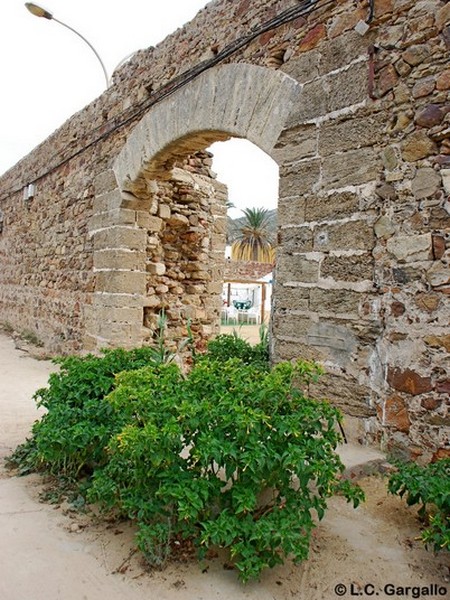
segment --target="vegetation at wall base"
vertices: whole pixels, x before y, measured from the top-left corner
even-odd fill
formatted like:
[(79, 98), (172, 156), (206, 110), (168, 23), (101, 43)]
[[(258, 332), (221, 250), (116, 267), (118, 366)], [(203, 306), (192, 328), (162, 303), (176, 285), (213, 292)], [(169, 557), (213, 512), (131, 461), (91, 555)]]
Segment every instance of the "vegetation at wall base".
[(415, 463), (397, 463), (398, 470), (390, 476), (388, 487), (390, 492), (405, 498), (408, 505), (419, 505), (419, 515), (425, 525), (421, 537), (425, 545), (431, 548), (436, 552), (442, 550), (450, 551), (450, 457), (425, 466), (421, 466)]
[(220, 336), (209, 344), (206, 354), (196, 356), (192, 367), (186, 375), (175, 362), (156, 360), (149, 349), (108, 351), (101, 357), (73, 357), (60, 360), (61, 372), (50, 376), (49, 386), (36, 392), (36, 400), (49, 411), (33, 428), (33, 438), (16, 451), (14, 460), (23, 471), (40, 470), (69, 478), (83, 489), (88, 501), (98, 503), (105, 512), (128, 517), (138, 525), (137, 545), (152, 565), (163, 565), (170, 556), (175, 542), (184, 540), (204, 558), (210, 548), (227, 548), (242, 581), (257, 578), (263, 569), (283, 562), (288, 556), (299, 562), (308, 556), (311, 532), (326, 511), (328, 498), (339, 492), (356, 506), (364, 496), (359, 488), (340, 478), (343, 466), (335, 451), (340, 438), (336, 426), (341, 418), (339, 411), (327, 402), (309, 398), (302, 390), (321, 373), (318, 366), (309, 362), (281, 363), (270, 369), (261, 354), (267, 340), (262, 335), (261, 348), (257, 350), (235, 336)]

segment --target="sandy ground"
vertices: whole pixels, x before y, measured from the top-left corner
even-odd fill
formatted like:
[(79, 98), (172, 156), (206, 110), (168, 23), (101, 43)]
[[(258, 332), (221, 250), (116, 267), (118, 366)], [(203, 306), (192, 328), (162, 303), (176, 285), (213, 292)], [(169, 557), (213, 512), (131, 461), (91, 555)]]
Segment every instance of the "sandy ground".
[[(229, 600), (233, 599), (282, 600), (322, 600), (354, 597), (367, 585), (360, 597), (390, 598), (383, 589), (386, 584), (397, 586), (443, 586), (450, 596), (448, 555), (436, 556), (424, 550), (416, 539), (419, 529), (414, 509), (408, 509), (401, 500), (386, 493), (385, 482), (380, 476), (365, 477), (360, 481), (367, 493), (367, 502), (355, 511), (341, 498), (333, 498), (325, 518), (315, 531), (309, 560), (297, 566), (290, 563), (263, 574), (261, 581), (243, 586), (237, 581), (236, 572), (224, 569), (225, 558), (220, 556), (199, 565), (195, 562), (178, 562), (170, 565), (163, 571), (149, 571), (133, 548), (133, 527), (127, 523), (103, 523), (93, 517), (74, 512), (69, 505), (53, 505), (39, 502), (46, 483), (37, 475), (20, 478), (13, 477), (1, 466), (0, 478), (0, 600), (157, 600)], [(0, 334), (0, 454), (3, 459), (18, 442), (24, 439), (37, 414), (31, 397), (34, 390), (43, 385), (54, 366), (47, 362), (34, 360), (14, 348), (13, 341)], [(348, 446), (342, 453), (344, 462), (355, 465), (380, 458), (375, 451)]]

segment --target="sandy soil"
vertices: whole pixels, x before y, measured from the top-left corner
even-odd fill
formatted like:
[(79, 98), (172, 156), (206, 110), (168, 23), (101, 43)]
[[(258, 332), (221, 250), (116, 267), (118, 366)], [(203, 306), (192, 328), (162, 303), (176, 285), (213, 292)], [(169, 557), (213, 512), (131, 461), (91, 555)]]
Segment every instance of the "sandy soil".
[[(218, 556), (199, 565), (192, 561), (172, 563), (164, 571), (148, 570), (133, 546), (133, 527), (128, 523), (104, 523), (94, 517), (77, 513), (68, 504), (54, 505), (40, 502), (40, 495), (47, 486), (41, 477), (34, 475), (23, 478), (11, 477), (2, 466), (0, 476), (0, 600), (147, 600), (151, 599), (174, 600), (246, 599), (271, 600), (322, 600), (356, 596), (365, 585), (369, 585), (360, 597), (390, 598), (383, 589), (386, 584), (397, 586), (443, 586), (450, 596), (448, 555), (435, 556), (424, 550), (416, 538), (420, 528), (413, 509), (408, 509), (400, 499), (388, 495), (382, 476), (365, 477), (360, 481), (367, 494), (367, 502), (355, 511), (341, 498), (333, 498), (325, 518), (315, 531), (309, 560), (297, 566), (290, 563), (263, 574), (261, 581), (243, 587), (238, 581), (235, 572), (224, 568), (226, 557)], [(35, 361), (15, 349), (11, 340), (0, 334), (0, 456), (4, 457), (25, 436), (37, 414), (30, 397), (35, 389), (44, 384), (54, 366), (44, 361)], [(372, 459), (376, 455), (357, 448), (347, 448), (343, 457), (354, 464)]]

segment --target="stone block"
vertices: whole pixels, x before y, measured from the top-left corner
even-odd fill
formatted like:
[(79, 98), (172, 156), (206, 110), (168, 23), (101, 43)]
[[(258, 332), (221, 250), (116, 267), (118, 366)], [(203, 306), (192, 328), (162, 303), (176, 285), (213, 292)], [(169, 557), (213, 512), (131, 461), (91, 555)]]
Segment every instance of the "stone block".
[(437, 152), (437, 146), (428, 136), (424, 130), (418, 130), (408, 136), (401, 146), (402, 152), (402, 156), (405, 161), (412, 162), (425, 158)]
[(321, 321), (317, 323), (310, 323), (310, 327), (307, 335), (307, 344), (316, 348), (320, 348), (322, 355), (327, 362), (331, 362), (345, 368), (350, 366), (351, 358), (357, 347), (357, 340), (351, 328), (346, 326), (329, 322)]
[(365, 221), (351, 221), (341, 224), (334, 224), (319, 226), (314, 229), (314, 249), (318, 251), (341, 250), (371, 250), (374, 246), (375, 237), (373, 227)]
[(327, 398), (331, 403), (339, 408), (347, 415), (358, 417), (369, 417), (375, 415), (375, 409), (370, 405), (371, 389), (358, 383), (356, 379), (346, 376), (340, 376), (327, 373), (321, 377), (318, 383), (309, 385), (309, 394), (315, 398)]
[(328, 95), (328, 111), (332, 112), (358, 104), (364, 101), (367, 96), (367, 62), (361, 62), (352, 66), (346, 70), (336, 73), (331, 74), (326, 77), (326, 86), (329, 90)]
[(126, 294), (120, 293), (113, 293), (97, 292), (93, 294), (93, 303), (92, 305), (95, 310), (98, 307), (123, 308), (138, 308), (142, 309), (144, 300), (143, 294), (134, 294), (130, 292)]
[(283, 247), (283, 251), (287, 253), (300, 252), (307, 252), (312, 251), (313, 245), (312, 230), (308, 227), (293, 227), (291, 228), (286, 228), (279, 230), (279, 245)]
[(276, 293), (273, 297), (273, 301), (274, 311), (307, 310), (309, 309), (309, 304), (310, 290), (307, 288), (297, 287), (279, 286), (276, 291)]
[(274, 342), (273, 359), (275, 363), (282, 361), (300, 360), (299, 359), (312, 361), (321, 359), (322, 357), (319, 349), (312, 347), (299, 341), (289, 340), (280, 340), (275, 337)]
[(383, 134), (385, 123), (385, 116), (382, 112), (374, 115), (364, 115), (359, 117), (352, 114), (350, 118), (346, 117), (344, 120), (334, 121), (327, 121), (320, 126), (319, 133), (319, 152), (321, 156), (347, 151), (373, 145), (380, 141)]
[(305, 222), (305, 209), (306, 201), (304, 197), (297, 197), (289, 198), (279, 198), (277, 215), (278, 227), (280, 228), (285, 225), (299, 225)]
[(287, 167), (280, 168), (280, 191), (279, 193), (281, 198), (292, 197), (297, 197), (303, 194), (311, 192), (318, 183), (320, 178), (320, 159), (314, 159), (303, 161)]
[(90, 231), (92, 231), (117, 225), (134, 225), (136, 218), (136, 212), (131, 210), (118, 208), (95, 214), (89, 219), (88, 226)]
[(440, 287), (446, 285), (450, 283), (450, 265), (442, 261), (435, 261), (431, 268), (427, 271), (426, 276), (428, 281), (432, 287)]
[(431, 197), (438, 191), (441, 185), (441, 178), (438, 172), (437, 172), (431, 167), (417, 169), (417, 173), (412, 181), (412, 191), (415, 198), (419, 200)]
[(367, 280), (372, 282), (374, 275), (374, 261), (372, 256), (368, 252), (358, 256), (326, 256), (321, 264), (320, 273), (320, 278), (331, 278), (336, 281), (342, 281), (355, 282)]
[(119, 307), (114, 308), (108, 307), (96, 307), (94, 314), (94, 318), (97, 323), (120, 323), (138, 326), (142, 325), (143, 317), (143, 308)]
[(101, 271), (96, 274), (96, 292), (105, 292), (119, 294), (123, 293), (128, 294), (137, 294), (141, 295), (145, 294), (147, 275), (145, 272), (129, 271)]
[(316, 125), (300, 125), (290, 129), (284, 130), (278, 140), (273, 152), (273, 157), (279, 165), (298, 161), (303, 159), (315, 157), (318, 151), (318, 146), (317, 142), (318, 136), (318, 129)]
[(382, 167), (381, 158), (369, 147), (364, 149), (352, 150), (341, 154), (325, 156), (323, 163), (323, 175), (322, 186), (326, 189), (341, 188), (349, 185), (354, 186), (376, 180)]
[(409, 368), (403, 370), (399, 368), (388, 367), (387, 380), (388, 384), (393, 388), (399, 391), (413, 395), (418, 395), (432, 391), (431, 377), (424, 377)]
[(394, 234), (396, 230), (391, 218), (386, 215), (383, 215), (375, 222), (374, 227), (375, 235), (379, 238), (386, 239), (390, 237)]
[(112, 169), (107, 169), (109, 170), (104, 171), (98, 175), (94, 178), (94, 188), (96, 192), (96, 195), (98, 195), (118, 189), (118, 185), (115, 173)]
[(367, 49), (374, 37), (374, 31), (369, 31), (364, 37), (352, 29), (329, 41), (321, 46), (321, 53), (320, 70), (321, 74), (325, 74), (343, 67), (351, 62), (361, 56), (367, 57)]
[(96, 232), (93, 236), (94, 246), (94, 250), (115, 249), (124, 248), (130, 250), (146, 251), (147, 232), (143, 230), (130, 227), (120, 226), (116, 226)]
[(360, 293), (349, 290), (339, 290), (329, 289), (313, 288), (310, 292), (310, 301), (311, 309), (319, 313), (324, 312), (331, 312), (335, 314), (344, 314), (349, 313), (358, 314), (360, 304), (362, 300), (362, 294)]
[(384, 417), (383, 424), (408, 434), (410, 427), (410, 420), (406, 402), (400, 395), (394, 395), (387, 398), (384, 406), (384, 416), (381, 412), (380, 417)]
[(429, 335), (424, 338), (425, 343), (430, 346), (434, 348), (442, 348), (446, 350), (446, 352), (450, 353), (450, 334), (445, 334), (443, 335)]
[(117, 269), (137, 271), (145, 271), (146, 255), (144, 252), (121, 250), (113, 249), (115, 250), (103, 250), (94, 252), (94, 269), (99, 270), (110, 269)]
[(310, 50), (312, 51), (302, 53), (300, 56), (293, 58), (288, 61), (281, 66), (281, 70), (288, 75), (301, 83), (304, 83), (313, 79), (319, 75), (319, 63), (321, 59), (321, 53), (317, 50)]
[(318, 261), (313, 261), (307, 260), (303, 255), (288, 255), (284, 254), (279, 256), (277, 262), (276, 277), (278, 283), (284, 283), (290, 281), (308, 283), (313, 283), (318, 281), (319, 265)]
[(137, 211), (137, 224), (141, 227), (145, 228), (148, 232), (161, 232), (163, 225), (163, 220), (160, 218), (152, 215), (145, 211)]
[(272, 317), (273, 328), (277, 336), (282, 337), (284, 336), (292, 338), (304, 338), (307, 334), (312, 321), (306, 316), (302, 316), (286, 313), (275, 313)]
[(148, 263), (146, 269), (149, 274), (160, 276), (164, 275), (166, 272), (166, 265), (162, 263), (155, 263), (151, 262), (153, 263)]
[(118, 190), (114, 190), (103, 193), (97, 194), (93, 201), (93, 214), (118, 209), (122, 206), (122, 196)]
[(329, 112), (327, 98), (327, 94), (324, 94), (324, 81), (321, 79), (306, 83), (303, 87), (302, 92), (297, 105), (291, 115), (287, 124), (288, 127), (293, 127), (325, 115)]
[(432, 241), (432, 237), (430, 233), (420, 235), (398, 236), (388, 239), (387, 244), (387, 250), (396, 257), (399, 262), (410, 262), (425, 261), (431, 259)]
[(333, 193), (326, 195), (316, 195), (306, 197), (305, 220), (310, 221), (333, 220), (352, 216), (359, 208), (359, 198), (356, 194), (349, 192), (343, 192), (341, 193)]

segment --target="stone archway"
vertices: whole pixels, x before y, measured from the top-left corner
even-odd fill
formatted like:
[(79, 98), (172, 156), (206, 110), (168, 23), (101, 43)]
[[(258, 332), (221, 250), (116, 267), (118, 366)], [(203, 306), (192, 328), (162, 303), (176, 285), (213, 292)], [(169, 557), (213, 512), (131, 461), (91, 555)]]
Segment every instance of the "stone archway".
[[(158, 188), (154, 180), (169, 180), (175, 175), (172, 168), (176, 161), (205, 148), (213, 142), (234, 137), (246, 138), (276, 159), (276, 144), (300, 98), (302, 85), (282, 72), (247, 64), (224, 65), (206, 72), (150, 109), (131, 134), (111, 169), (102, 174), (95, 182), (96, 194), (93, 217), (90, 222), (90, 231), (94, 244), (94, 267), (96, 274), (96, 283), (91, 312), (88, 316), (86, 343), (89, 348), (120, 345), (128, 347), (141, 345), (148, 332), (143, 328), (145, 307), (152, 303), (147, 294), (148, 276), (162, 275), (167, 267), (159, 261), (147, 262), (148, 236), (159, 236), (165, 219), (170, 218), (166, 208), (159, 206), (156, 200)], [(194, 190), (209, 184), (198, 179), (192, 183)], [(219, 184), (211, 194), (223, 194)]]
[[(139, 346), (149, 336), (161, 305), (156, 295), (164, 289), (159, 280), (169, 274), (172, 279), (191, 279), (192, 286), (175, 283), (168, 307), (174, 305), (170, 318), (176, 322), (174, 340), (194, 308), (194, 318), (198, 318), (200, 339), (214, 333), (214, 295), (219, 299), (221, 249), (220, 224), (225, 212), (209, 212), (205, 217), (208, 227), (217, 226), (215, 250), (206, 233), (197, 231), (196, 250), (203, 256), (197, 262), (194, 255), (184, 256), (184, 273), (173, 273), (185, 235), (190, 235), (189, 220), (180, 208), (179, 190), (201, 202), (202, 194), (208, 196), (210, 206), (224, 191), (213, 180), (187, 174), (182, 161), (216, 141), (233, 137), (247, 138), (271, 156), (280, 168), (277, 268), (273, 292), (272, 347), (274, 360), (314, 359), (326, 364), (328, 375), (314, 393), (331, 399), (368, 431), (377, 431), (376, 403), (385, 390), (382, 349), (383, 326), (376, 286), (374, 224), (379, 212), (370, 209), (381, 162), (372, 150), (343, 153), (337, 148), (344, 143), (335, 134), (336, 121), (341, 115), (347, 128), (349, 114), (361, 109), (360, 101), (348, 109), (348, 98), (340, 95), (341, 83), (338, 77), (329, 92), (336, 95), (336, 110), (324, 116), (316, 88), (304, 85), (280, 71), (246, 64), (230, 64), (208, 71), (151, 108), (131, 133), (111, 169), (96, 179), (95, 213), (89, 226), (93, 237), (96, 284), (86, 342), (92, 350), (104, 346)], [(160, 259), (166, 243), (170, 248), (173, 263)], [(169, 203), (160, 200), (169, 189)], [(173, 235), (164, 236), (168, 226), (174, 229)], [(174, 201), (178, 208), (172, 212), (170, 201)]]

